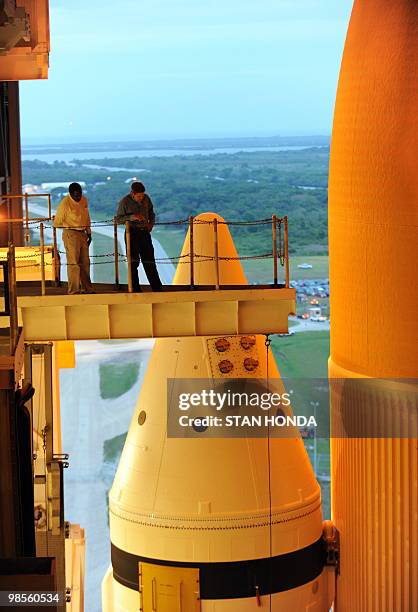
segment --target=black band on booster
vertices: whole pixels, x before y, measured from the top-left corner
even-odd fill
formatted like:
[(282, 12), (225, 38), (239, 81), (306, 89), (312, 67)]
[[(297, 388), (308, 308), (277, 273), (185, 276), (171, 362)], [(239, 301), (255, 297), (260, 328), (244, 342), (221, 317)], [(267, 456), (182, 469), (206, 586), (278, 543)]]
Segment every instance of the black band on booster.
[(139, 591), (139, 582), (138, 563), (142, 562), (172, 567), (198, 568), (200, 576), (200, 599), (228, 599), (254, 597), (257, 587), (260, 595), (265, 595), (277, 593), (299, 587), (313, 580), (322, 573), (325, 563), (325, 554), (324, 543), (322, 537), (309, 546), (293, 552), (269, 558), (235, 562), (194, 563), (190, 562), (177, 562), (146, 558), (128, 553), (111, 544), (111, 561), (115, 580), (127, 587)]

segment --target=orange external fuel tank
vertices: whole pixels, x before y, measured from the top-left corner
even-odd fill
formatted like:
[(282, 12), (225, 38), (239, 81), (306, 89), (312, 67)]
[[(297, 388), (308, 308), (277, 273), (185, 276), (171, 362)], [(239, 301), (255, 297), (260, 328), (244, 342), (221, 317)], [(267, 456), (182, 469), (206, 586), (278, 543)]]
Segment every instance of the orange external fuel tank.
[[(338, 612), (418, 611), (417, 469), (418, 451), (416, 438), (362, 436), (360, 424), (372, 414), (379, 421), (379, 415), (396, 414), (400, 407), (406, 379), (417, 379), (418, 356), (417, 281), (418, 243), (418, 4), (415, 0), (356, 0), (348, 32), (337, 95), (331, 150), (329, 194), (330, 283), (331, 289), (331, 355), (329, 363), (329, 378), (365, 378), (372, 387), (380, 379), (377, 390), (361, 393), (354, 402), (342, 392), (332, 394), (332, 410), (344, 415), (352, 406), (350, 437), (335, 437), (332, 442), (332, 505), (333, 519), (340, 533), (341, 551), (341, 571), (338, 587)], [(416, 404), (408, 407), (410, 418), (416, 418)]]

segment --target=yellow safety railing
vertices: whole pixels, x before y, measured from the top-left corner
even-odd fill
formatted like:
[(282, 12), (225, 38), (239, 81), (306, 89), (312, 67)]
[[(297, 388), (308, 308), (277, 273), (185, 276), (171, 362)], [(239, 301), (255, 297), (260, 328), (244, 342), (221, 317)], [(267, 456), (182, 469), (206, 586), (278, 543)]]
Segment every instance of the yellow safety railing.
[(19, 334), (18, 325), (17, 300), (16, 285), (15, 247), (11, 244), (10, 244), (7, 251), (7, 255), (5, 260), (0, 261), (0, 265), (3, 272), (3, 291), (4, 309), (0, 312), (0, 316), (5, 316), (9, 317), (10, 343), (9, 350), (9, 354), (14, 355), (16, 348)]
[[(30, 230), (29, 225), (33, 222), (50, 221), (52, 218), (51, 193), (40, 193), (32, 194), (24, 193), (22, 194), (0, 194), (0, 204), (3, 204), (3, 200), (7, 202), (7, 218), (0, 218), (0, 223), (24, 223), (25, 229), (25, 244), (30, 245)], [(39, 217), (29, 217), (29, 200), (32, 198), (47, 198), (47, 209), (48, 213), (47, 216)], [(11, 218), (11, 207), (10, 205), (12, 200), (22, 200), (24, 204), (23, 218)]]
[[(187, 219), (173, 222), (161, 222), (154, 225), (188, 225), (190, 242), (190, 253), (176, 257), (158, 258), (157, 263), (181, 263), (188, 264), (190, 268), (190, 288), (195, 289), (195, 270), (196, 262), (213, 261), (215, 276), (215, 282), (214, 289), (221, 290), (219, 265), (221, 261), (236, 259), (240, 260), (273, 259), (273, 286), (280, 288), (278, 270), (280, 264), (284, 269), (284, 287), (289, 288), (290, 284), (289, 257), (288, 216), (280, 217), (274, 215), (269, 219), (265, 219), (253, 221), (221, 221), (216, 218), (212, 220), (202, 220), (191, 216)], [(25, 219), (2, 219), (1, 222), (25, 222), (27, 234), (29, 235), (29, 223), (37, 222), (40, 232), (40, 264), (35, 264), (41, 267), (41, 294), (45, 295), (46, 280), (45, 265), (54, 265), (53, 277), (56, 285), (60, 284), (60, 254), (57, 243), (57, 230), (52, 223), (53, 239), (53, 260), (46, 263), (45, 256), (46, 249), (50, 251), (50, 247), (45, 244), (45, 223), (52, 222), (50, 194), (1, 195), (2, 199), (25, 197)], [(271, 239), (272, 249), (269, 253), (234, 257), (220, 257), (218, 247), (218, 230), (220, 224), (233, 225), (271, 225)], [(119, 253), (118, 230), (119, 223), (116, 218), (102, 222), (93, 222), (91, 226), (106, 226), (113, 225), (114, 247), (114, 252), (103, 255), (95, 255), (91, 257), (114, 257), (115, 288), (120, 289), (120, 282), (119, 263), (124, 257), (128, 268), (128, 292), (133, 292), (132, 277), (132, 265), (130, 249), (130, 222), (125, 222), (127, 252), (126, 256)], [(194, 225), (203, 223), (213, 226), (213, 255), (197, 254), (194, 247)], [(41, 218), (28, 218), (28, 197), (38, 197), (42, 195), (48, 197), (48, 216)]]

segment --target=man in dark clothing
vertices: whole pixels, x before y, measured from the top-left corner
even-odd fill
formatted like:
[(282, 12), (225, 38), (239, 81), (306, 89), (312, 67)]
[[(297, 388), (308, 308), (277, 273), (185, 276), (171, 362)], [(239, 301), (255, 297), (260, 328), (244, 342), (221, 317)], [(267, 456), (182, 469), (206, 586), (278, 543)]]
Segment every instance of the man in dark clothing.
[[(154, 250), (151, 238), (151, 234), (155, 221), (155, 216), (151, 199), (145, 192), (145, 186), (140, 182), (134, 182), (131, 186), (131, 192), (120, 200), (118, 207), (116, 218), (118, 223), (124, 223), (129, 220), (132, 281), (133, 291), (140, 292), (141, 290), (139, 282), (138, 269), (141, 259), (147, 277), (153, 291), (162, 291), (162, 285), (155, 262)], [(125, 233), (125, 245), (126, 243), (126, 231)]]

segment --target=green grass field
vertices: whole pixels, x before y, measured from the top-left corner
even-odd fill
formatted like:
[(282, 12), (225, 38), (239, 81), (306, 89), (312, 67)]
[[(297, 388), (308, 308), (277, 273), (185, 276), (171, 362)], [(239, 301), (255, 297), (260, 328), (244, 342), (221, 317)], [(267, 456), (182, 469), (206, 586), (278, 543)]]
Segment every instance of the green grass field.
[[(300, 405), (293, 405), (297, 413), (311, 414), (312, 409), (309, 403), (312, 399), (312, 392), (309, 378), (327, 378), (327, 365), (329, 353), (329, 332), (322, 331), (300, 332), (288, 337), (272, 337), (272, 349), (282, 377), (291, 378), (307, 379), (300, 382)], [(330, 518), (330, 485), (329, 481), (330, 469), (330, 459), (329, 440), (318, 438), (316, 442), (316, 449), (314, 440), (305, 440), (305, 446), (321, 487), (324, 518)], [(323, 415), (325, 419), (328, 415)]]
[[(303, 280), (308, 279), (329, 278), (329, 259), (327, 255), (321, 256), (290, 256), (290, 274), (291, 280)], [(297, 267), (298, 264), (307, 263), (313, 265), (312, 269), (301, 269)]]
[(108, 363), (100, 364), (99, 368), (100, 380), (100, 394), (103, 399), (111, 399), (119, 397), (131, 389), (133, 385), (137, 382), (139, 374), (139, 363), (116, 363)]
[[(329, 274), (328, 267), (328, 256), (290, 256), (290, 280), (297, 280), (324, 278), (328, 278)], [(173, 227), (168, 229), (155, 228), (153, 234), (159, 241), (167, 253), (169, 257), (175, 257), (180, 254), (184, 241), (186, 233), (186, 227), (180, 230)], [(244, 270), (250, 283), (254, 283), (265, 284), (273, 282), (273, 259), (266, 259), (264, 260), (247, 260), (243, 261)], [(285, 268), (279, 265), (279, 282), (284, 282), (285, 274)], [(297, 264), (308, 263), (312, 265), (312, 269), (299, 269)], [(269, 251), (270, 245), (264, 249)]]
[[(328, 256), (290, 256), (290, 280), (305, 280), (323, 278), (328, 278), (329, 274), (328, 265)], [(244, 269), (250, 282), (263, 284), (273, 282), (273, 259), (266, 259), (264, 260), (249, 260), (243, 262)], [(279, 264), (278, 272), (279, 282), (284, 282), (285, 276), (285, 268)], [(297, 264), (308, 263), (312, 265), (312, 269), (299, 269)]]
[(158, 226), (153, 230), (152, 235), (154, 237), (158, 240), (169, 257), (176, 257), (180, 255), (186, 234), (187, 229), (185, 226), (179, 229), (173, 226), (168, 229), (162, 229)]
[[(111, 238), (93, 231), (92, 249), (90, 249), (91, 264), (94, 266), (94, 278), (95, 282), (104, 283), (115, 283), (115, 260), (114, 255), (107, 257), (101, 257), (102, 255), (114, 253), (114, 242)], [(121, 283), (127, 283), (127, 268), (126, 263), (119, 261), (119, 277)], [(121, 246), (119, 243), (119, 253), (124, 253), (124, 247), (121, 251)]]
[(103, 458), (105, 462), (115, 462), (119, 460), (127, 434), (128, 433), (124, 433), (119, 435), (105, 441), (103, 447)]
[(299, 332), (291, 336), (283, 337), (274, 336), (272, 339), (272, 347), (278, 366), (283, 377), (304, 378), (327, 378), (327, 363), (329, 352), (329, 331), (314, 331), (312, 332)]

